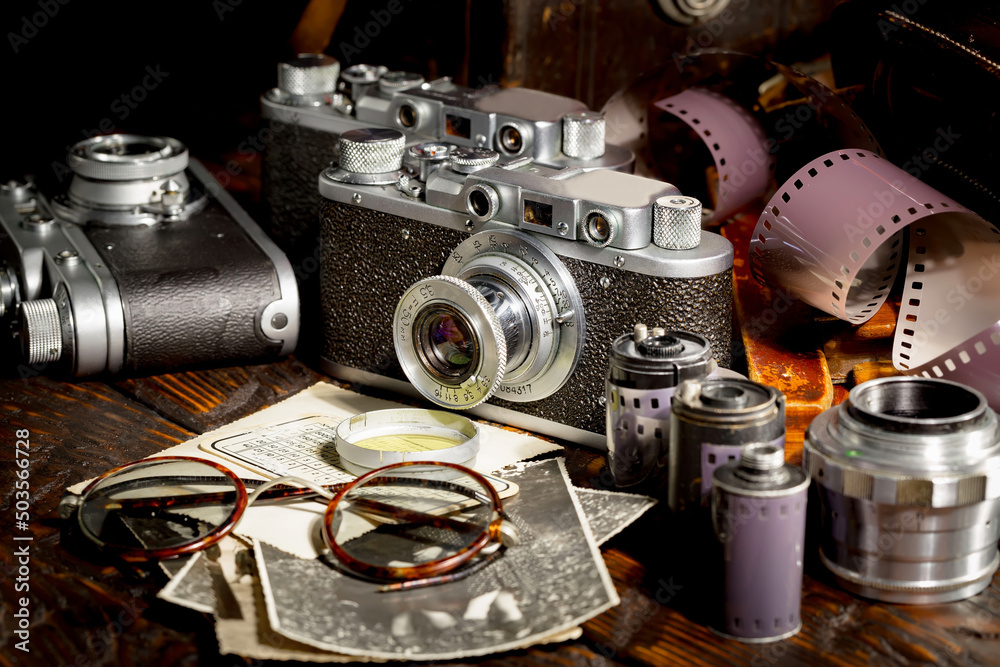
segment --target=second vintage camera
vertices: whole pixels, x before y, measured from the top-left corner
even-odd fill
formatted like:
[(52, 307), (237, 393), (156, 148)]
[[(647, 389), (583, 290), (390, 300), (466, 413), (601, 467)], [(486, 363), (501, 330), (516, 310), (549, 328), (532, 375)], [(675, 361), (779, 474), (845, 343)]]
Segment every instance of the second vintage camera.
[(29, 180), (0, 185), (0, 321), (13, 335), (1, 344), (20, 344), (22, 362), (37, 370), (43, 368), (77, 376), (118, 372), (141, 373), (198, 364), (272, 358), (292, 352), (298, 339), (299, 305), (296, 281), (286, 256), (189, 153), (183, 143), (171, 138), (118, 134), (91, 138), (74, 145), (66, 161), (73, 175), (67, 193), (46, 192)]
[(515, 87), (502, 89), (492, 84), (477, 89), (457, 85), (448, 77), (428, 81), (416, 73), (388, 70), (383, 66), (357, 65), (341, 70), (337, 59), (322, 54), (301, 54), (278, 65), (278, 86), (261, 96), (261, 108), (270, 134), (263, 165), (263, 194), (270, 213), (269, 232), (293, 255), (310, 255), (316, 239), (316, 216), (315, 177), (335, 158), (338, 138), (343, 132), (368, 127), (392, 128), (405, 133), (408, 143), (435, 140), (468, 147), (489, 147), (499, 152), (502, 161), (531, 156), (539, 164), (555, 167), (575, 166), (587, 169), (612, 169), (632, 172), (635, 156), (626, 148), (605, 143), (605, 119), (578, 100), (537, 90)]
[(501, 165), (495, 150), (429, 143), (407, 147), (403, 133), (382, 128), (348, 131), (340, 137), (340, 162), (321, 174), (321, 288), (325, 369), (333, 375), (353, 381), (420, 395), (445, 408), (465, 409), (494, 420), (605, 448), (604, 382), (611, 342), (637, 320), (700, 333), (710, 342), (719, 365), (728, 366), (730, 355), (732, 245), (719, 235), (701, 230), (701, 205), (666, 183), (610, 170), (554, 169), (525, 158)]

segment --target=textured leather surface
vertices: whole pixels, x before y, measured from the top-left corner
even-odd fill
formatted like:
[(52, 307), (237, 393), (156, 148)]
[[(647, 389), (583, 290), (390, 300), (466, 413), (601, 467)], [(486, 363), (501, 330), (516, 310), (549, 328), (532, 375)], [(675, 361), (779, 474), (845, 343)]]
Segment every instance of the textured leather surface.
[[(391, 319), (402, 292), (418, 279), (439, 273), (452, 249), (469, 235), (454, 230), (326, 200), (321, 205), (321, 300), (323, 313), (324, 357), (333, 362), (389, 377), (406, 380), (395, 356), (391, 334)], [(489, 403), (596, 433), (604, 433), (604, 408), (598, 400), (603, 396), (610, 344), (620, 335), (631, 330), (638, 320), (651, 326), (684, 329), (703, 335), (710, 340), (719, 365), (729, 367), (731, 339), (731, 271), (690, 279), (655, 278), (568, 258), (561, 258), (575, 280), (584, 303), (586, 318), (586, 343), (578, 367), (566, 385), (550, 397), (530, 403), (515, 403), (492, 398)], [(602, 276), (610, 277), (613, 288), (603, 289), (599, 281)], [(407, 229), (408, 239), (400, 232)]]
[(318, 176), (333, 160), (338, 135), (270, 119), (269, 124), (272, 134), (263, 156), (262, 190), (268, 213), (268, 220), (265, 227), (273, 239), (288, 253), (293, 264), (306, 257), (313, 257), (318, 240), (319, 212)]
[(126, 370), (135, 373), (199, 364), (220, 364), (240, 360), (277, 358), (279, 347), (267, 344), (257, 334), (259, 314), (265, 306), (281, 296), (272, 264), (221, 206), (213, 201), (201, 212), (188, 220), (150, 227), (91, 228), (86, 232), (116, 278), (124, 306), (126, 327)]

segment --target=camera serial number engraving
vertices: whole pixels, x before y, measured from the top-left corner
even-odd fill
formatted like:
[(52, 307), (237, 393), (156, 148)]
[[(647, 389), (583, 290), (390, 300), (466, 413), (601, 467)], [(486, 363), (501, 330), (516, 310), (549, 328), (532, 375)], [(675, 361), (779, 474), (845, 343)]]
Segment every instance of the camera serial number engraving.
[(501, 384), (498, 390), (499, 393), (521, 396), (531, 394), (531, 383), (528, 383), (520, 385), (505, 385)]

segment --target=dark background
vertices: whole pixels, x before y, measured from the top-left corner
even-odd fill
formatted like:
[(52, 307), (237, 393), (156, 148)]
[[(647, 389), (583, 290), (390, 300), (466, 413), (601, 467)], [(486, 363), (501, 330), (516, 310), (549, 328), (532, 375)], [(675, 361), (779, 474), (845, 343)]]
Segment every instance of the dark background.
[[(291, 38), (309, 0), (178, 0), (168, 3), (79, 0), (7, 0), (0, 9), (0, 69), (6, 130), (0, 158), (0, 179), (34, 173), (43, 179), (71, 144), (103, 129), (165, 135), (181, 139), (202, 160), (220, 163), (257, 130), (258, 95), (275, 84), (277, 61), (296, 52)], [(537, 0), (437, 0), (432, 3), (410, 0), (316, 0), (312, 4), (333, 11), (346, 1), (346, 7), (326, 50), (346, 65), (366, 61), (433, 76), (450, 75), (471, 87), (495, 82), (533, 87), (579, 98), (598, 109), (612, 93), (646, 72), (672, 63), (672, 54), (687, 49), (696, 37), (757, 53), (771, 53), (787, 62), (823, 52), (823, 26), (834, 0), (732, 0), (732, 16), (705, 26), (683, 27), (668, 23), (652, 2), (641, 0), (568, 0), (554, 3)], [(360, 31), (395, 1), (401, 10), (368, 41)], [(160, 83), (149, 77), (147, 67), (167, 74)], [(121, 96), (131, 96), (138, 85), (137, 100), (130, 107)]]

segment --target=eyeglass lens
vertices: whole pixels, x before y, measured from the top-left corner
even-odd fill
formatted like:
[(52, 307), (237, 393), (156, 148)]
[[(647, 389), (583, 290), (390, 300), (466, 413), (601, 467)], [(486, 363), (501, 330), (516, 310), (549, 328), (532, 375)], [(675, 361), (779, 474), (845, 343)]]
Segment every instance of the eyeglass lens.
[[(197, 542), (224, 524), (232, 520), (237, 508), (236, 482), (212, 466), (194, 461), (151, 461), (135, 464), (102, 480), (81, 499), (79, 514), (81, 527), (90, 538), (103, 545), (124, 549), (175, 549)], [(184, 501), (185, 497), (204, 493), (222, 494), (218, 501), (196, 504)]]
[(330, 521), (329, 538), (345, 551), (349, 557), (361, 563), (377, 567), (404, 568), (449, 558), (473, 545), (487, 532), (495, 511), (488, 491), (475, 477), (450, 469), (446, 471), (446, 481), (431, 473), (430, 466), (413, 466), (389, 470), (354, 487), (337, 503)]

